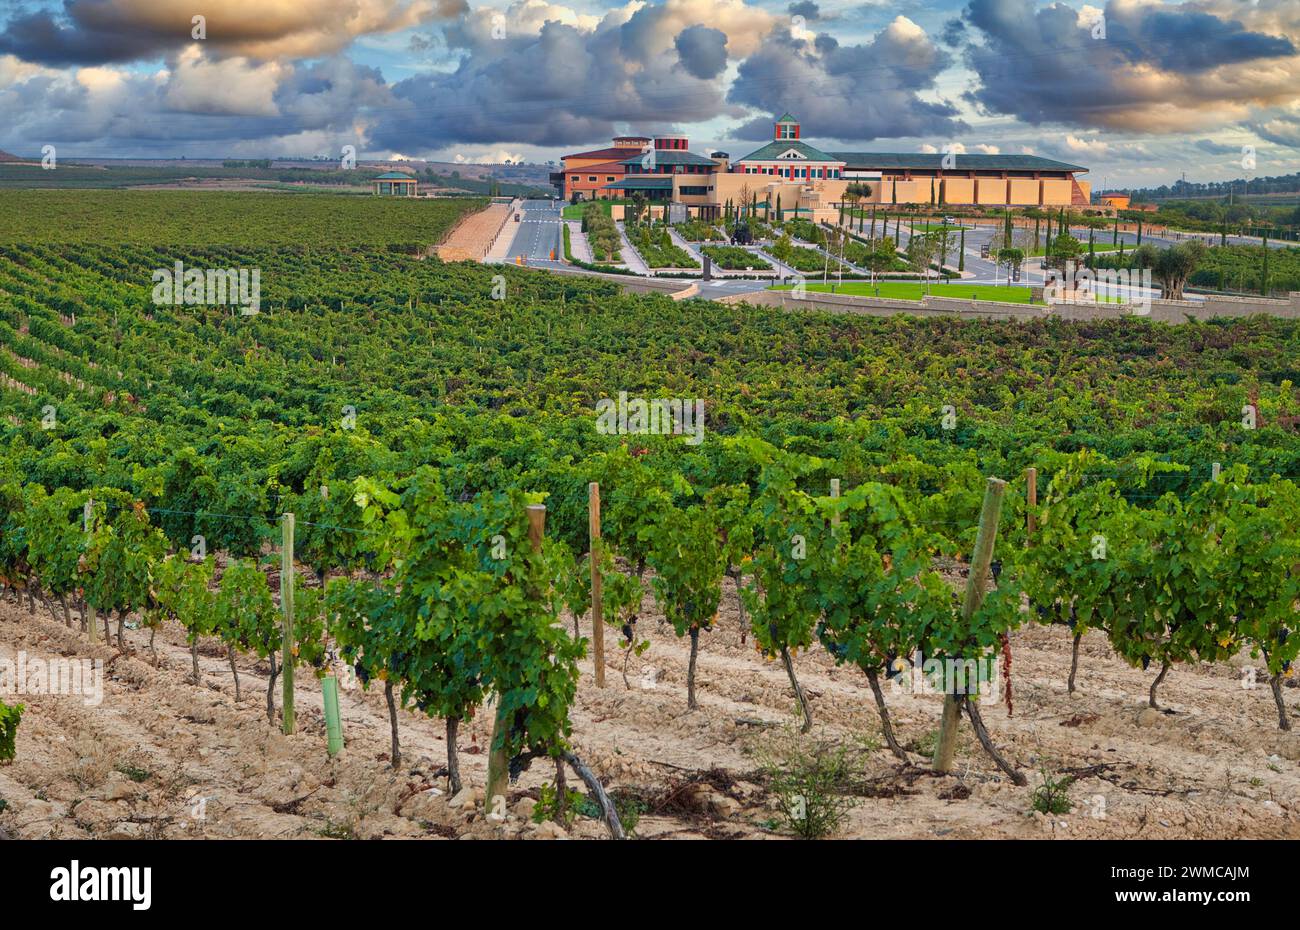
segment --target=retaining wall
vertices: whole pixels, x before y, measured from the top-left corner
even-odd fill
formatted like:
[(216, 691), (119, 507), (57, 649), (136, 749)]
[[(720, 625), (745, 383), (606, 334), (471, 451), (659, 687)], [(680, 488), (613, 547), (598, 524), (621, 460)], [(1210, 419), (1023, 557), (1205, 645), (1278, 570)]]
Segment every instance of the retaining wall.
[(1292, 292), (1287, 299), (1217, 297), (1201, 301), (1152, 300), (1149, 314), (1136, 314), (1127, 306), (1100, 304), (1024, 304), (928, 296), (920, 301), (828, 294), (810, 291), (798, 299), (789, 291), (761, 291), (720, 298), (723, 303), (747, 303), (793, 310), (810, 310), (880, 316), (908, 313), (918, 316), (955, 315), (964, 318), (987, 319), (1027, 319), (1053, 317), (1069, 320), (1095, 320), (1137, 315), (1158, 322), (1182, 323), (1189, 319), (1202, 320), (1217, 317), (1240, 317), (1261, 314), (1284, 318), (1300, 318), (1300, 292)]

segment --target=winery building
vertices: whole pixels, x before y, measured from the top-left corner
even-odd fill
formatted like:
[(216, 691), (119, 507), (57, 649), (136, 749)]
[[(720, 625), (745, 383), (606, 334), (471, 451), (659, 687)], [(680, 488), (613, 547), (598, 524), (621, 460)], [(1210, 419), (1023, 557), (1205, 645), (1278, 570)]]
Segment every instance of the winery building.
[(858, 204), (1006, 207), (1084, 207), (1090, 203), (1090, 184), (1077, 176), (1088, 172), (1084, 167), (1033, 155), (892, 153), (827, 151), (803, 139), (799, 121), (787, 113), (773, 123), (773, 140), (733, 162), (725, 152), (694, 153), (684, 135), (626, 136), (615, 139), (613, 147), (563, 156), (564, 170), (551, 175), (557, 191), (566, 200), (639, 197), (651, 202), (667, 202), (690, 215), (717, 217), (730, 205), (765, 203), (815, 218), (826, 218), (836, 211), (850, 188)]

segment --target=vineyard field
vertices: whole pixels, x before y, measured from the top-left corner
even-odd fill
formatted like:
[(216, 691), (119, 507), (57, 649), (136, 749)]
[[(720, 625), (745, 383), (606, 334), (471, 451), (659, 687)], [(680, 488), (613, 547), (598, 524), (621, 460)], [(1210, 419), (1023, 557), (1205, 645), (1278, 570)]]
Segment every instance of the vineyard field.
[(11, 190), (0, 199), (0, 243), (116, 244), (267, 247), (376, 248), (405, 247), (409, 250), (437, 243), (461, 215), (481, 208), (486, 201), (472, 198), (449, 200), (385, 200), (366, 196), (343, 201), (335, 194), (302, 194), (277, 198), (259, 193), (167, 191)]
[[(26, 837), (812, 837), (1300, 837), (1296, 606), (1300, 600), (1300, 321), (1260, 317), (1166, 326), (1135, 318), (1081, 323), (856, 317), (625, 293), (605, 280), (431, 257), (466, 202), (224, 194), (34, 191), (0, 203), (13, 222), (0, 242), (0, 672), (25, 658), (102, 660), (103, 700), (23, 692), (13, 758), (0, 761), (0, 833)], [(258, 299), (243, 303), (202, 276), (159, 290), (175, 268), (256, 273)], [(976, 676), (976, 695), (922, 680), (923, 659)], [(1046, 784), (1068, 786), (1069, 805), (1043, 801)], [(59, 223), (32, 222), (39, 196)]]

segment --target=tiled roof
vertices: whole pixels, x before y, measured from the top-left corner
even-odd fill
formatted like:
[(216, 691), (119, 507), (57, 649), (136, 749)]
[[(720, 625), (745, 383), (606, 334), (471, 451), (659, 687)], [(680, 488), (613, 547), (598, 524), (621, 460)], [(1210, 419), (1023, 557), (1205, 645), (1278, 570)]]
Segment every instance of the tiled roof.
[(780, 156), (791, 149), (802, 155), (803, 159), (785, 159), (792, 162), (801, 162), (805, 160), (812, 162), (833, 162), (844, 161), (839, 155), (829, 155), (804, 142), (796, 140), (776, 140), (767, 144), (739, 160), (739, 163), (754, 161), (770, 161), (781, 160)]
[(393, 180), (416, 181), (417, 179), (409, 174), (398, 172), (388, 172), (377, 176), (371, 180)]
[(562, 157), (563, 159), (578, 158), (600, 158), (608, 160), (620, 160), (627, 157), (629, 153), (637, 151), (636, 149), (629, 147), (622, 148), (614, 147), (608, 147), (606, 148), (569, 154)]
[(612, 161), (591, 165), (577, 166), (567, 169), (569, 173), (594, 172), (624, 172), (624, 163), (620, 161)]
[[(960, 153), (955, 155), (955, 164), (953, 170), (1029, 170), (1083, 172), (1089, 170), (1083, 167), (1037, 156), (1020, 154), (970, 154)], [(849, 168), (860, 169), (882, 169), (886, 168), (936, 170), (943, 168), (944, 154), (857, 152), (831, 152), (833, 158), (844, 161)]]

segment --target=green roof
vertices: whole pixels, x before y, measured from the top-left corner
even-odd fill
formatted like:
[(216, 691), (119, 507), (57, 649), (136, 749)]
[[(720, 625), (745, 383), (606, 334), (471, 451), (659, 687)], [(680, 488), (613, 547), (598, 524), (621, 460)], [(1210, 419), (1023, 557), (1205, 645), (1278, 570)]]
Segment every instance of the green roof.
[[(653, 151), (653, 165), (671, 165), (711, 166), (715, 164), (712, 160), (688, 151), (666, 149)], [(641, 167), (648, 152), (621, 161), (623, 165)]]
[[(1037, 156), (1020, 154), (973, 154), (957, 153), (953, 170), (1030, 170), (1068, 172), (1086, 172), (1087, 168)], [(943, 169), (944, 154), (857, 152), (832, 152), (832, 158), (845, 162), (848, 167), (854, 169), (902, 169), (935, 170)]]
[(786, 112), (775, 122), (780, 123), (796, 123), (798, 122), (793, 116)]
[(798, 159), (785, 159), (793, 163), (806, 161), (815, 162), (837, 162), (845, 160), (836, 155), (829, 155), (804, 142), (796, 140), (774, 140), (739, 160), (738, 164), (748, 161), (768, 161), (781, 160), (779, 156), (792, 149), (804, 157)]
[(371, 180), (395, 180), (416, 181), (416, 177), (400, 172), (389, 172), (377, 176)]
[(672, 190), (672, 176), (660, 176), (630, 177), (623, 180), (604, 185), (601, 189), (610, 190)]

